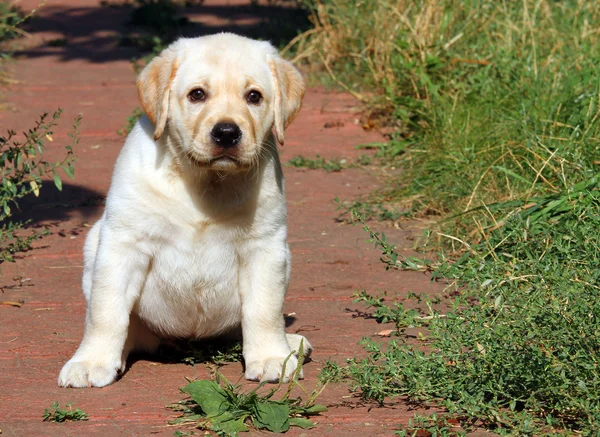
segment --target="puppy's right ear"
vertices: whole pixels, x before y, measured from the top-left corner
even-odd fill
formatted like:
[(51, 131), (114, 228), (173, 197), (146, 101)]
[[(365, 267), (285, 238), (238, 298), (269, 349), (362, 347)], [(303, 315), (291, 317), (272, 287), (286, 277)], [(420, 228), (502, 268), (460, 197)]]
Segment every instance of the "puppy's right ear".
[(143, 110), (155, 126), (154, 139), (158, 140), (164, 131), (168, 116), (170, 90), (178, 68), (178, 63), (175, 54), (175, 50), (167, 47), (160, 55), (156, 57), (142, 70), (137, 79), (136, 83), (139, 97)]

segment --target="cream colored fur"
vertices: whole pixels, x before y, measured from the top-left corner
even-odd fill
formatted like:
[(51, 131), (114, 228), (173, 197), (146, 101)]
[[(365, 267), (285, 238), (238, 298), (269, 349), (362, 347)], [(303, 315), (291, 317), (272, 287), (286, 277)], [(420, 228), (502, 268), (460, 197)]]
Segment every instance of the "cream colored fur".
[[(61, 370), (57, 384), (66, 387), (100, 387), (113, 383), (125, 368), (127, 356), (133, 350), (154, 351), (162, 338), (207, 338), (242, 327), (246, 379), (266, 381), (288, 380), (297, 365), (297, 356), (291, 355), (282, 376), (283, 362), (303, 339), (305, 350), (310, 353), (311, 345), (299, 335), (285, 334), (282, 310), (290, 273), (290, 254), (287, 243), (286, 207), (283, 177), (272, 130), (282, 143), (285, 129), (300, 107), (304, 92), (303, 78), (291, 64), (281, 58), (270, 44), (225, 33), (193, 39), (180, 39), (168, 47), (143, 70), (138, 79), (138, 90), (145, 113), (128, 137), (116, 163), (104, 214), (90, 231), (85, 244), (83, 286), (87, 307), (84, 337), (77, 351)], [(220, 151), (209, 135), (216, 122), (236, 123), (243, 133), (236, 150)], [(189, 100), (190, 92), (201, 87), (207, 97), (203, 102)], [(246, 98), (253, 89), (264, 96), (260, 104), (251, 104)]]

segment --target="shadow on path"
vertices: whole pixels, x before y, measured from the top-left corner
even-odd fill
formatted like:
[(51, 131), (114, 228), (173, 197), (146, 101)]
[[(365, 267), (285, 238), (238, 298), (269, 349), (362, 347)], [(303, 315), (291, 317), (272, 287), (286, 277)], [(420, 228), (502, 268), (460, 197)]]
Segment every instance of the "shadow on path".
[(52, 35), (41, 45), (18, 52), (18, 54), (31, 58), (50, 56), (57, 56), (62, 61), (81, 59), (99, 63), (120, 60), (128, 60), (140, 55), (140, 51), (134, 46), (136, 38), (158, 36), (166, 42), (180, 36), (192, 37), (221, 32), (232, 32), (253, 38), (269, 40), (275, 45), (281, 47), (298, 34), (309, 27), (308, 15), (307, 11), (296, 6), (294, 1), (279, 1), (277, 5), (244, 3), (236, 5), (203, 5), (181, 8), (177, 12), (187, 24), (178, 25), (170, 34), (158, 34), (156, 29), (149, 29), (133, 24), (131, 20), (134, 8), (130, 6), (109, 7), (103, 6), (75, 6), (71, 7), (50, 5), (43, 7), (27, 27), (27, 31), (33, 34), (40, 32)]
[(75, 184), (63, 183), (63, 187), (62, 191), (58, 191), (53, 185), (52, 181), (46, 181), (40, 192), (40, 196), (29, 195), (19, 201), (19, 209), (13, 208), (14, 212), (11, 221), (24, 221), (31, 220), (29, 227), (35, 227), (41, 224), (48, 226), (57, 226), (62, 222), (70, 219), (75, 209), (83, 221), (87, 220), (91, 217), (96, 215), (96, 211), (98, 207), (103, 208), (105, 198), (104, 194)]

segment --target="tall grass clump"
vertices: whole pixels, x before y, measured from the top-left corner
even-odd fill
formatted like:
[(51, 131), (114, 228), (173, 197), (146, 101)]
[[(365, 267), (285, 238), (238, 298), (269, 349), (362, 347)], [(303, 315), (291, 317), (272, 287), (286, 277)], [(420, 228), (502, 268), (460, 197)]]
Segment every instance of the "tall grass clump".
[(543, 193), (556, 193), (598, 172), (598, 157), (600, 34), (594, 23), (600, 22), (600, 2), (525, 0), (517, 2), (437, 0), (389, 0), (357, 2), (346, 0), (310, 1), (314, 29), (301, 35), (291, 44), (297, 60), (319, 65), (328, 76), (366, 103), (369, 124), (387, 124), (396, 128), (380, 153), (400, 157), (405, 172), (394, 183), (399, 194), (414, 196), (417, 210), (439, 214), (461, 213), (486, 204), (526, 198)]

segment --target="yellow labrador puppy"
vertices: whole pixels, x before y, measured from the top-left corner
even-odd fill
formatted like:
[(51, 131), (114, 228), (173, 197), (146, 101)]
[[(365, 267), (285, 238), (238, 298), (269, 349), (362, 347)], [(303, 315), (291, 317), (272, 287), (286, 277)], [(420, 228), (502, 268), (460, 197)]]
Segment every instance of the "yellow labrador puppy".
[(305, 88), (301, 74), (288, 62), (282, 59), (270, 44), (224, 33), (192, 39), (180, 39), (169, 46), (142, 71), (136, 83), (145, 114), (129, 135), (117, 161), (103, 216), (91, 229), (84, 247), (85, 261), (83, 289), (87, 304), (85, 331), (80, 347), (59, 373), (58, 385), (66, 387), (100, 387), (113, 383), (125, 368), (127, 356), (133, 350), (155, 351), (161, 338), (209, 338), (241, 327), (246, 379), (265, 381), (288, 380), (298, 364), (296, 352), (302, 339), (306, 353), (312, 348), (300, 335), (285, 334), (282, 309), (290, 274), (290, 254), (287, 243), (286, 207), (282, 171), (272, 131), (282, 145), (285, 129), (300, 108)]

